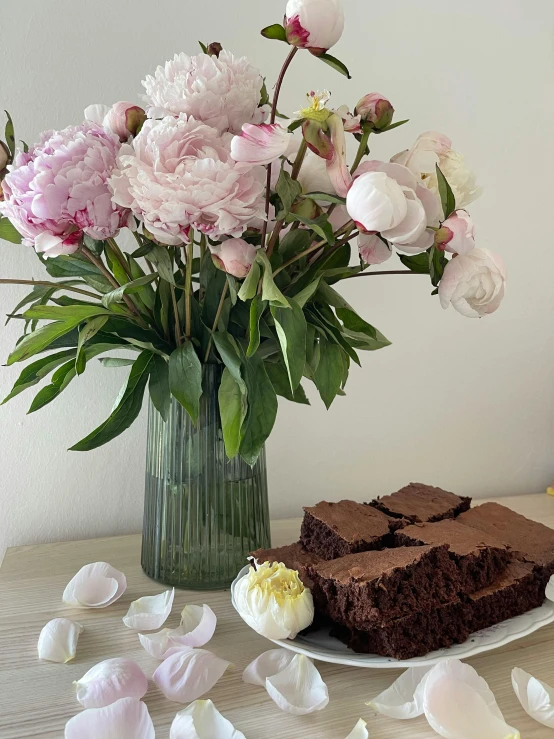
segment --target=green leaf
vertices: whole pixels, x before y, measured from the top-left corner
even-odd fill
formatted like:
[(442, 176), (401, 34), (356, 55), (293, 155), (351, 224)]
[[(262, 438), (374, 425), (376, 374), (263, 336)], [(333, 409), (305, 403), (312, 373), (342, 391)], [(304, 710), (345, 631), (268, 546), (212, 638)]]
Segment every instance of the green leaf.
[[(41, 258), (48, 274), (54, 277), (81, 277), (86, 280), (89, 277), (94, 277), (101, 284), (106, 284), (106, 279), (97, 267), (78, 253), (71, 255), (66, 255), (54, 258)], [(109, 285), (110, 291), (113, 286)]]
[(223, 362), (241, 388), (241, 390), (246, 394), (246, 386), (242, 377), (241, 370), (241, 360), (240, 351), (234, 339), (229, 333), (220, 331), (213, 334), (213, 340)]
[(303, 117), (299, 119), (294, 120), (288, 125), (288, 129), (290, 133), (301, 127), (304, 122), (304, 121)]
[[(36, 285), (14, 308), (11, 313), (13, 314), (7, 318), (6, 324), (10, 321), (14, 314), (16, 314), (22, 308), (27, 305), (43, 298), (49, 293), (53, 294), (57, 288), (43, 285)], [(66, 281), (66, 284), (75, 284), (77, 281)], [(61, 282), (58, 289), (63, 289), (63, 285)]]
[(261, 35), (268, 39), (281, 41), (287, 43), (288, 43), (285, 28), (280, 24), (273, 24), (261, 30)]
[(323, 54), (316, 57), (318, 58), (349, 79), (351, 79), (351, 76), (347, 67), (339, 60), (331, 55), (327, 54)]
[(136, 259), (141, 257), (148, 256), (154, 247), (155, 245), (151, 242), (147, 241), (136, 249), (136, 250), (132, 252), (131, 256)]
[(317, 234), (331, 246), (334, 246), (335, 242), (335, 238), (332, 225), (328, 221), (328, 217), (326, 213), (323, 214), (316, 219), (310, 219), (295, 213), (289, 213), (286, 218), (287, 222), (297, 221), (306, 226)]
[(4, 111), (7, 117), (7, 121), (5, 129), (5, 137), (7, 145), (13, 159), (16, 149), (16, 144), (14, 131), (14, 127), (12, 119), (8, 111)]
[(44, 386), (35, 397), (28, 411), (28, 414), (35, 412), (51, 402), (65, 389), (76, 375), (76, 371), (75, 362), (72, 360), (62, 365), (53, 376), (51, 385)]
[(312, 239), (310, 232), (304, 229), (295, 229), (289, 231), (282, 239), (279, 246), (278, 252), (283, 258), (283, 260), (287, 260), (306, 250), (310, 246)]
[(103, 366), (110, 368), (114, 368), (132, 365), (136, 361), (132, 358), (119, 358), (105, 357), (99, 359)]
[(0, 238), (11, 243), (18, 244), (22, 243), (22, 237), (17, 230), (12, 224), (9, 219), (4, 217), (0, 217)]
[(187, 340), (184, 344), (176, 349), (171, 355), (169, 361), (169, 382), (171, 393), (185, 409), (191, 418), (195, 426), (199, 416), (200, 400), (202, 393), (202, 366), (191, 341)]
[(249, 330), (249, 343), (246, 354), (248, 358), (258, 350), (260, 343), (260, 320), (263, 312), (266, 306), (265, 302), (260, 295), (256, 295), (250, 305)]
[(374, 327), (363, 319), (351, 309), (347, 308), (337, 308), (336, 312), (338, 317), (343, 323), (346, 329), (350, 332), (361, 334), (366, 337), (363, 342), (364, 344), (363, 348), (367, 350), (377, 350), (391, 345), (391, 342), (387, 339)]
[(341, 388), (344, 370), (343, 355), (342, 349), (338, 345), (322, 340), (320, 343), (320, 356), (318, 365), (314, 375), (314, 381), (322, 399), (327, 408), (329, 408)]
[(299, 385), (302, 377), (306, 360), (306, 338), (307, 326), (303, 311), (296, 301), (291, 298), (290, 303), (291, 309), (272, 307), (271, 312), (273, 316), (285, 363), (287, 370), (292, 391), (294, 392)]
[(236, 381), (229, 369), (225, 368), (223, 372), (218, 394), (221, 421), (226, 453), (230, 460), (238, 454), (242, 439), (242, 428), (247, 412), (247, 398), (245, 390)]
[(329, 202), (335, 204), (346, 204), (346, 199), (335, 195), (324, 192), (311, 192), (306, 194), (302, 194), (301, 197), (305, 199), (311, 199), (316, 201)]
[(24, 368), (15, 383), (11, 391), (8, 395), (2, 402), (2, 404), (6, 403), (11, 399), (30, 387), (37, 384), (53, 370), (70, 358), (75, 357), (75, 349), (70, 349), (56, 354), (52, 354), (35, 361)]
[(258, 284), (261, 274), (261, 270), (258, 261), (255, 260), (239, 291), (238, 296), (240, 300), (245, 301), (251, 299), (256, 295)]
[(72, 305), (65, 306), (34, 306), (24, 312), (24, 316), (29, 319), (50, 320), (75, 320), (79, 322), (93, 317), (99, 315), (113, 316), (114, 314), (100, 305)]
[(226, 274), (227, 284), (228, 282), (229, 294), (232, 307), (236, 304), (238, 297), (238, 283), (236, 278), (231, 275)]
[(440, 168), (437, 164), (436, 167), (436, 171), (438, 183), (438, 187), (445, 219), (449, 217), (456, 209), (455, 197), (451, 188)]
[(310, 405), (309, 401), (301, 384), (292, 392), (286, 367), (281, 362), (265, 362), (264, 365), (267, 373), (271, 381), (277, 395), (283, 397), (288, 400), (299, 404)]
[(270, 303), (270, 305), (277, 305), (285, 307), (289, 307), (289, 302), (276, 285), (273, 278), (272, 267), (265, 251), (259, 250), (257, 254), (256, 261), (262, 265), (264, 269), (262, 284), (262, 298)]
[(128, 294), (139, 293), (143, 287), (154, 281), (159, 276), (155, 273), (146, 275), (145, 275), (123, 285), (118, 288), (111, 291), (103, 296), (101, 301), (103, 306), (109, 308), (113, 303), (122, 302), (124, 294)]
[(443, 274), (448, 261), (443, 252), (435, 246), (432, 246), (428, 253), (429, 267), (429, 272), (431, 277), (431, 281), (434, 287), (438, 286)]
[(168, 364), (163, 358), (158, 355), (153, 355), (150, 371), (149, 391), (152, 402), (154, 406), (158, 411), (165, 423), (168, 417), (171, 401), (171, 396), (169, 384), (169, 369)]
[(51, 345), (58, 339), (69, 333), (83, 320), (79, 318), (75, 318), (70, 320), (54, 322), (42, 327), (23, 338), (14, 350), (9, 356), (7, 362), (8, 366), (17, 362), (23, 361), (42, 351)]
[(320, 282), (321, 277), (317, 277), (315, 280), (297, 293), (295, 295), (293, 290), (292, 293), (292, 297), (294, 297), (294, 301), (302, 308), (304, 307), (317, 290)]
[(420, 254), (412, 256), (399, 254), (400, 261), (412, 272), (420, 274), (430, 274), (429, 257), (428, 252), (424, 252)]
[(119, 435), (129, 427), (140, 413), (144, 392), (148, 379), (153, 355), (146, 350), (140, 354), (133, 365), (123, 394), (120, 401), (107, 420), (89, 435), (72, 447), (70, 451), (87, 451), (98, 447), (110, 441)]
[(276, 186), (276, 191), (280, 198), (283, 206), (283, 210), (285, 215), (289, 213), (293, 204), (302, 192), (302, 188), (300, 184), (297, 180), (293, 180), (290, 174), (282, 167)]
[(198, 42), (204, 54), (208, 54), (208, 51), (207, 46), (202, 42), (200, 41)]
[(274, 426), (278, 407), (277, 398), (274, 388), (268, 376), (263, 362), (257, 354), (250, 358), (246, 358), (244, 364), (244, 379), (247, 387), (248, 409), (243, 425), (243, 437), (240, 447), (240, 454), (249, 465), (253, 466), (256, 462), (262, 449)]
[(158, 245), (154, 245), (150, 251), (148, 257), (151, 262), (156, 265), (160, 277), (171, 284), (175, 285), (173, 266), (168, 247)]
[(96, 256), (100, 257), (104, 251), (105, 247), (105, 241), (94, 239), (86, 234), (83, 239), (85, 246)]
[(400, 121), (392, 123), (384, 128), (379, 130), (376, 130), (372, 129), (372, 133), (380, 134), (394, 129), (399, 127), (409, 122), (409, 119), (405, 119)]
[(94, 336), (101, 330), (108, 320), (108, 316), (97, 316), (86, 323), (79, 333), (79, 338), (75, 363), (75, 368), (78, 375), (82, 374), (86, 367), (86, 356), (84, 350), (85, 345), (88, 340)]

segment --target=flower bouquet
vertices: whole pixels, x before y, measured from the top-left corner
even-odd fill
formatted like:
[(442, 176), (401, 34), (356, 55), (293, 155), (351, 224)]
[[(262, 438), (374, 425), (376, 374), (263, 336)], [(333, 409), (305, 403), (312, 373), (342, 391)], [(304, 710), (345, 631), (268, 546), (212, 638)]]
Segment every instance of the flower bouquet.
[[(355, 107), (331, 107), (328, 92), (309, 92), (307, 106), (289, 119), (279, 110), (279, 97), (286, 73), (301, 49), (311, 53), (338, 73), (350, 76), (344, 64), (327, 52), (341, 38), (344, 22), (340, 0), (289, 0), (283, 24), (268, 26), (261, 34), (288, 46), (288, 54), (271, 95), (260, 72), (245, 57), (237, 58), (218, 43), (203, 45), (199, 55), (179, 54), (144, 80), (144, 108), (130, 102), (89, 106), (83, 123), (43, 134), (37, 144), (18, 149), (10, 116), (0, 151), (0, 238), (33, 247), (51, 280), (0, 280), (34, 287), (8, 316), (22, 321), (24, 333), (8, 359), (8, 365), (29, 360), (6, 400), (50, 377), (31, 402), (31, 413), (51, 402), (98, 357), (105, 367), (130, 366), (128, 379), (107, 421), (71, 448), (76, 451), (94, 450), (122, 433), (138, 416), (147, 386), (150, 400), (143, 563), (148, 574), (171, 584), (215, 586), (230, 582), (247, 552), (269, 543), (264, 445), (275, 423), (279, 397), (308, 405), (302, 381), (313, 382), (327, 408), (344, 390), (352, 361), (359, 364), (359, 352), (385, 348), (390, 342), (351, 307), (335, 288), (343, 280), (390, 273), (369, 269), (395, 256), (401, 264), (398, 272), (428, 275), (441, 304), (475, 318), (496, 310), (502, 300), (506, 275), (499, 257), (475, 246), (473, 222), (465, 209), (480, 193), (474, 178), (446, 135), (424, 132), (411, 147), (388, 160), (380, 136), (408, 121), (394, 121), (394, 107), (383, 94), (364, 94)], [(347, 138), (357, 152), (347, 165)]]

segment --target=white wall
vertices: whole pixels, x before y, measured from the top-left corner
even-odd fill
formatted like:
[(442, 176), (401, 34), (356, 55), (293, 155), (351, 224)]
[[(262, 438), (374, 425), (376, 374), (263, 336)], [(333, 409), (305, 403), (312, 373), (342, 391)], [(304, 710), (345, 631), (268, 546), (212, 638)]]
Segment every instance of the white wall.
[[(479, 243), (502, 253), (509, 272), (509, 291), (501, 311), (481, 321), (467, 320), (451, 310), (443, 313), (424, 276), (358, 278), (343, 287), (346, 297), (393, 341), (393, 347), (364, 357), (363, 369), (353, 369), (346, 398), (339, 399), (328, 414), (312, 391), (313, 409), (283, 403), (268, 447), (273, 515), (299, 515), (301, 504), (347, 496), (361, 500), (392, 491), (410, 480), (428, 481), (473, 496), (541, 492), (554, 476), (554, 384), (552, 190), (554, 100), (552, 38), (554, 7), (549, 0), (465, 0), (461, 3), (432, 0), (345, 1), (348, 25), (336, 52), (355, 73), (350, 83), (306, 53), (300, 56), (285, 84), (281, 109), (298, 110), (308, 89), (330, 87), (334, 104), (354, 104), (363, 93), (376, 90), (387, 94), (410, 124), (375, 140), (373, 154), (384, 159), (409, 145), (421, 131), (433, 128), (446, 132), (478, 171), (485, 195), (471, 210), (478, 224)], [(0, 107), (11, 110), (20, 137), (33, 142), (41, 130), (79, 122), (87, 103), (131, 99), (141, 92), (140, 80), (177, 51), (197, 52), (197, 40), (218, 40), (236, 53), (247, 54), (273, 81), (286, 51), (286, 46), (260, 38), (259, 29), (280, 19), (285, 2), (240, 1), (142, 0), (27, 0), (3, 6), (0, 34)], [(74, 382), (59, 400), (32, 416), (25, 415), (33, 394), (23, 394), (0, 409), (0, 556), (5, 545), (139, 531), (142, 513), (145, 416), (113, 444), (86, 455), (64, 451), (105, 418), (125, 376), (125, 370), (103, 370), (98, 364)], [(0, 244), (1, 277), (40, 277), (41, 267), (29, 248)], [(0, 359), (4, 362), (18, 335), (17, 321), (0, 330)], [(26, 288), (0, 288), (0, 313), (10, 311)], [(0, 395), (6, 396), (21, 367), (0, 370)]]

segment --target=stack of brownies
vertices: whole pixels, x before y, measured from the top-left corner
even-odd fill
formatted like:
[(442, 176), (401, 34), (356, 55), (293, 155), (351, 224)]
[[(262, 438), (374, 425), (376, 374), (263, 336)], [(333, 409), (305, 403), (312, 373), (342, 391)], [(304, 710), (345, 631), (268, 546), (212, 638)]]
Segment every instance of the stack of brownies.
[(526, 518), (499, 504), (488, 503), (470, 509), (471, 500), (432, 486), (413, 483), (395, 493), (363, 504), (346, 500), (335, 503), (325, 502), (306, 508), (299, 542), (279, 548), (254, 552), (252, 556), (256, 562), (281, 562), (298, 571), (301, 579), (313, 591), (317, 626), (328, 624), (331, 633), (355, 651), (408, 659), (465, 641), (470, 634), (542, 605), (547, 581), (554, 572), (554, 530)]

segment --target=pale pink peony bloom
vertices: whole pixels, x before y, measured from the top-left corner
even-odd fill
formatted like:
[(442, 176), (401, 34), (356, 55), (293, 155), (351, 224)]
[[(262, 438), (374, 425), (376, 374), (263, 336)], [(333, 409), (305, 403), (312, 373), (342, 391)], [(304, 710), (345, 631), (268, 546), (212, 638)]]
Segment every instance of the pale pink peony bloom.
[(85, 111), (85, 120), (95, 123), (103, 127), (107, 132), (115, 134), (119, 138), (122, 143), (137, 135), (140, 128), (146, 119), (145, 111), (141, 107), (129, 102), (122, 101), (114, 104), (111, 108), (107, 106), (99, 104), (88, 106)]
[(238, 58), (224, 49), (218, 57), (202, 54), (191, 57), (183, 53), (158, 68), (153, 76), (148, 76), (143, 82), (146, 92), (144, 100), (148, 103), (148, 117), (159, 118), (170, 115), (177, 117), (183, 113), (215, 128), (220, 132), (240, 133), (245, 123), (262, 123), (267, 115), (267, 106), (259, 107), (263, 79), (261, 73), (244, 57)]
[(377, 130), (381, 130), (391, 124), (394, 114), (394, 109), (389, 100), (379, 93), (369, 93), (362, 98), (358, 103), (355, 110), (356, 115), (361, 117), (361, 120), (368, 122)]
[(83, 233), (100, 240), (116, 236), (120, 228), (131, 223), (129, 210), (113, 203), (107, 181), (116, 165), (120, 144), (116, 136), (91, 123), (85, 123), (76, 127), (69, 127), (59, 132), (47, 132), (42, 135), (40, 142), (27, 153), (19, 152), (2, 185), (5, 200), (0, 203), (0, 212), (9, 219), (24, 238), (23, 243), (35, 246), (36, 250), (50, 257), (75, 252)]
[(220, 244), (216, 246), (210, 247), (213, 263), (220, 269), (235, 277), (242, 279), (246, 277), (249, 272), (256, 257), (257, 248), (240, 238), (233, 238), (224, 241)]
[(264, 215), (264, 198), (265, 170), (261, 167), (253, 167), (246, 171), (233, 161), (228, 147), (215, 129), (191, 118), (182, 115), (176, 118), (169, 116), (159, 121), (149, 119), (131, 144), (122, 146), (118, 169), (110, 179), (114, 202), (131, 210), (157, 240), (168, 245), (178, 245), (188, 241), (188, 235), (191, 227), (215, 239), (225, 236), (240, 236), (251, 221)]
[(475, 228), (471, 217), (465, 210), (458, 210), (449, 216), (447, 220), (443, 222), (441, 229), (437, 234), (437, 238), (438, 246), (451, 253), (463, 254), (467, 254), (473, 250), (475, 246)]
[(358, 246), (360, 255), (363, 261), (367, 264), (375, 265), (380, 264), (388, 260), (392, 255), (392, 249), (376, 234), (365, 234), (361, 233), (358, 238)]
[(411, 149), (401, 152), (393, 157), (391, 161), (408, 167), (418, 178), (435, 172), (436, 165), (439, 164), (440, 158), (450, 151), (452, 146), (452, 141), (446, 136), (438, 132), (433, 131), (429, 131), (420, 135), (414, 144)]
[(244, 124), (240, 135), (234, 136), (231, 142), (231, 156), (236, 162), (251, 165), (268, 165), (287, 153), (291, 145), (293, 134), (278, 124)]
[(341, 37), (344, 29), (344, 13), (341, 0), (289, 0), (286, 7), (284, 24), (288, 42), (300, 48), (305, 48), (317, 55), (321, 55), (337, 43)]
[(445, 268), (439, 287), (439, 295), (441, 306), (445, 309), (451, 304), (458, 312), (467, 317), (481, 317), (497, 310), (504, 296), (506, 280), (506, 274), (504, 264), (499, 256), (485, 249), (474, 248), (469, 254), (457, 256), (449, 261)]

